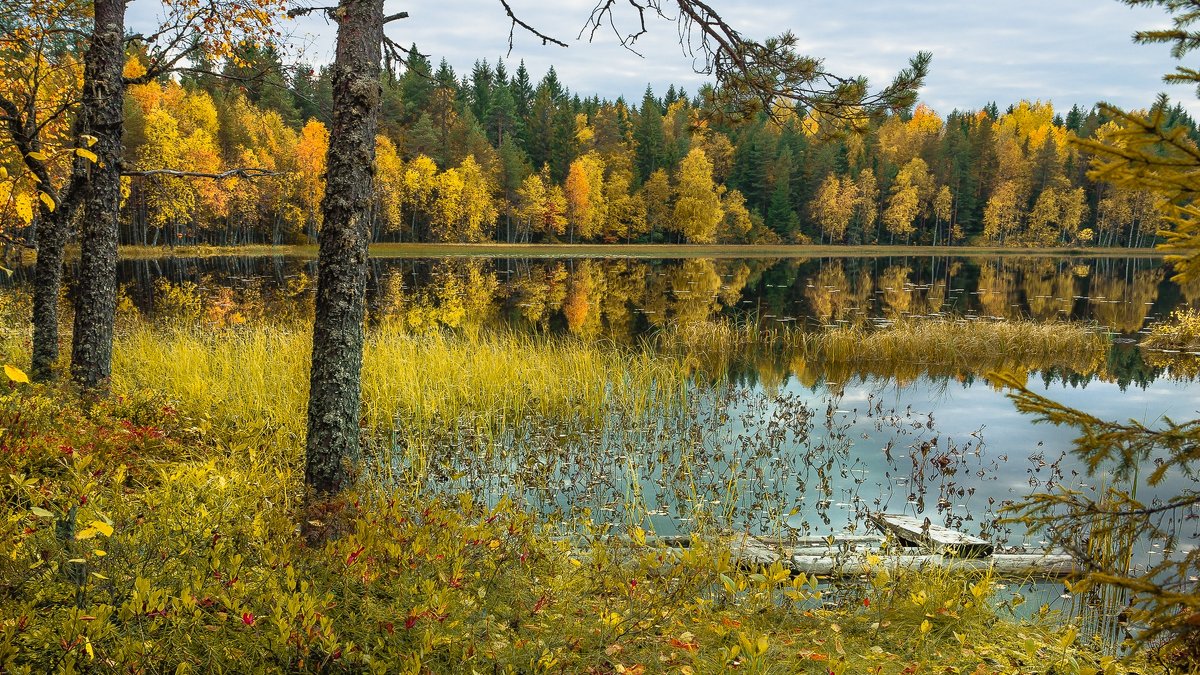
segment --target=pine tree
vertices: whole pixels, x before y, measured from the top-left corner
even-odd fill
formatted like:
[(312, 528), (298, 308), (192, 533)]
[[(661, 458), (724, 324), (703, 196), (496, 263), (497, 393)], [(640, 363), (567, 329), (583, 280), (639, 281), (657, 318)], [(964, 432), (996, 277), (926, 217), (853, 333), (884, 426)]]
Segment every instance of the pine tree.
[(636, 162), (641, 182), (645, 182), (654, 171), (664, 166), (664, 139), (662, 110), (650, 86), (646, 87), (640, 107), (637, 112), (633, 136), (636, 146), (637, 158)]

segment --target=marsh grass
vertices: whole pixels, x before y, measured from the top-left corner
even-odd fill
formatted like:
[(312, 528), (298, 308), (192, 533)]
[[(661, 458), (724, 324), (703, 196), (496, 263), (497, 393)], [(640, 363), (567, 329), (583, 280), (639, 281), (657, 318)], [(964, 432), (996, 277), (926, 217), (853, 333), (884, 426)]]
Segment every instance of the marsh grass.
[(813, 330), (794, 328), (761, 328), (751, 323), (701, 322), (665, 329), (655, 337), (660, 348), (714, 373), (738, 368), (738, 363), (782, 362), (791, 374), (807, 385), (823, 380), (844, 382), (851, 378), (888, 377), (904, 381), (921, 376), (960, 376), (1002, 369), (1026, 371), (1064, 369), (1080, 373), (1102, 371), (1110, 344), (1108, 336), (1078, 324), (968, 318), (904, 318), (894, 321), (839, 324)]
[(1188, 309), (1173, 312), (1168, 320), (1154, 325), (1142, 343), (1145, 348), (1145, 359), (1150, 365), (1167, 369), (1173, 377), (1184, 379), (1195, 379), (1200, 376), (1200, 311)]
[[(654, 414), (679, 403), (685, 395), (687, 374), (679, 363), (642, 351), (622, 350), (579, 341), (502, 333), (460, 335), (437, 331), (413, 334), (385, 326), (370, 331), (364, 349), (362, 423), (369, 434), (406, 436), (460, 428), (466, 421), (474, 429), (500, 430), (528, 418), (568, 418), (598, 425), (605, 410), (618, 408), (636, 416)], [(267, 430), (294, 444), (302, 437), (306, 403), (311, 335), (305, 328), (264, 323), (217, 330), (207, 327), (160, 327), (139, 321), (127, 326), (118, 340), (114, 358), (114, 389), (119, 392), (156, 391), (170, 398), (199, 418), (231, 430)]]
[[(19, 477), (15, 490), (0, 503), (12, 555), (0, 559), (13, 582), (0, 597), (5, 617), (0, 657), (43, 670), (63, 665), (104, 670), (108, 662), (234, 670), (449, 672), (469, 662), (484, 671), (593, 671), (903, 673), (938, 667), (1024, 673), (1107, 668), (1111, 662), (1060, 637), (1047, 615), (1025, 624), (992, 610), (995, 589), (980, 578), (930, 573), (877, 576), (824, 597), (821, 584), (775, 569), (736, 570), (719, 531), (751, 514), (774, 528), (795, 503), (786, 486), (798, 479), (827, 504), (836, 475), (854, 470), (849, 429), (786, 392), (754, 394), (723, 377), (732, 359), (830, 360), (872, 334), (781, 335), (778, 350), (746, 328), (717, 326), (632, 349), (568, 338), (497, 333), (406, 332), (385, 324), (371, 329), (365, 353), (363, 423), (375, 449), (374, 466), (353, 496), (351, 532), (319, 550), (307, 548), (294, 533), (310, 334), (287, 323), (169, 327), (129, 317), (118, 338), (113, 384), (118, 403), (86, 413), (70, 391), (8, 389), (0, 411), (20, 411), (21, 423), (5, 418), (6, 437), (24, 450), (3, 455), (5, 473)], [(691, 549), (674, 552), (636, 543), (663, 510), (699, 535)], [(880, 342), (871, 359), (903, 359), (947, 325)], [(57, 537), (58, 522), (85, 527), (99, 520), (113, 529), (84, 543)], [(612, 546), (609, 533), (625, 533), (636, 545)], [(1076, 349), (1079, 337), (1062, 330), (1063, 349)], [(568, 540), (549, 537), (565, 529), (581, 535)], [(824, 441), (807, 443), (817, 429)]]
[(1143, 345), (1152, 349), (1174, 350), (1200, 352), (1200, 311), (1192, 309), (1174, 311), (1167, 321), (1156, 323), (1143, 341)]

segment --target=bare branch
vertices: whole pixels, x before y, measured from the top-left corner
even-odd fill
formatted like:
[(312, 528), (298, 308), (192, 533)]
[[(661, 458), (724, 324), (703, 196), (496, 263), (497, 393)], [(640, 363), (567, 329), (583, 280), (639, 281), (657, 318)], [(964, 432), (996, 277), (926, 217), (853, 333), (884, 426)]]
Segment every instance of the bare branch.
[(554, 44), (563, 47), (569, 47), (566, 43), (543, 33), (517, 17), (507, 0), (499, 0), (511, 21), (508, 43), (510, 56), (512, 51), (514, 43), (514, 32), (516, 27), (519, 26), (531, 34), (541, 39), (543, 45), (550, 44)]
[(635, 42), (647, 32), (646, 17), (653, 16), (676, 23), (680, 45), (684, 54), (694, 59), (694, 70), (699, 73), (713, 75), (720, 84), (719, 90), (712, 93), (711, 109), (744, 117), (763, 110), (775, 117), (780, 106), (810, 113), (820, 113), (817, 119), (834, 120), (856, 124), (888, 111), (907, 109), (915, 102), (916, 92), (926, 73), (930, 56), (924, 52), (916, 55), (888, 86), (874, 94), (868, 93), (866, 79), (841, 77), (825, 70), (821, 60), (796, 54), (796, 37), (788, 32), (759, 42), (745, 38), (704, 0), (673, 0), (677, 15), (669, 16), (664, 0), (624, 0), (636, 18), (636, 29), (627, 33), (618, 28), (615, 15), (619, 0), (598, 0), (580, 33), (592, 40), (602, 27), (611, 30), (623, 47), (636, 54)]
[(335, 12), (337, 8), (336, 6), (314, 6), (312, 7), (298, 7), (288, 10), (287, 16), (292, 19), (302, 16), (307, 16), (315, 12), (324, 12), (328, 18), (336, 20)]

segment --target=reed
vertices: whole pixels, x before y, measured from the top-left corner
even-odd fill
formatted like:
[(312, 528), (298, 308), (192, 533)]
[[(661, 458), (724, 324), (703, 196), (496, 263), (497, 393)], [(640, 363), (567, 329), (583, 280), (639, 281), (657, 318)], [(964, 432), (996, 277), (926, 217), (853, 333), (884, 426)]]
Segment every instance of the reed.
[(1200, 311), (1192, 309), (1174, 311), (1169, 320), (1157, 323), (1153, 326), (1142, 344), (1152, 349), (1200, 352)]
[[(464, 425), (495, 430), (530, 417), (562, 417), (599, 422), (600, 416), (615, 406), (636, 416), (674, 405), (682, 395), (686, 372), (678, 362), (643, 351), (612, 349), (594, 343), (502, 333), (459, 335), (441, 331), (414, 335), (386, 325), (369, 332), (365, 347), (363, 374), (363, 424), (376, 434), (452, 429)], [(223, 330), (153, 326), (137, 321), (118, 338), (114, 358), (114, 391), (127, 393), (148, 390), (162, 393), (199, 418), (224, 429), (268, 431), (291, 444), (302, 438), (308, 390), (310, 332), (301, 328), (257, 324)]]
[(823, 379), (842, 382), (851, 377), (886, 376), (908, 381), (922, 375), (950, 376), (1004, 369), (1027, 370), (1069, 369), (1078, 372), (1102, 371), (1110, 342), (1105, 335), (1080, 324), (1007, 320), (906, 318), (892, 322), (846, 324), (810, 330), (802, 328), (764, 328), (749, 323), (701, 322), (675, 327), (659, 333), (655, 340), (660, 349), (679, 355), (692, 365), (711, 372), (725, 372), (743, 365), (773, 361), (807, 384)]

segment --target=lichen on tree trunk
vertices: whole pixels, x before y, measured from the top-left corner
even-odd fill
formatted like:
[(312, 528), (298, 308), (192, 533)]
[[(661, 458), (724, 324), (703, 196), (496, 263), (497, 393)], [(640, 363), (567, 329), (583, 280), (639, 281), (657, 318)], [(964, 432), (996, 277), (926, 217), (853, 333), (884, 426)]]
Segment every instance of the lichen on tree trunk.
[(71, 372), (75, 381), (85, 387), (92, 388), (105, 385), (111, 373), (113, 326), (115, 308), (118, 225), (123, 126), (124, 82), (124, 20), (125, 4), (123, 0), (94, 0), (95, 29), (85, 63), (81, 130), (98, 139), (92, 150), (98, 157), (83, 203), (84, 216), (80, 229), (80, 266), (74, 323)]
[(359, 450), (359, 423), (361, 403), (361, 380), (370, 208), (373, 195), (375, 139), (381, 94), (380, 87), (383, 0), (342, 0), (334, 13), (338, 21), (337, 49), (332, 71), (333, 116), (327, 159), (326, 190), (322, 205), (323, 222), (319, 237), (318, 275), (311, 369), (306, 450), (305, 481), (313, 497), (322, 498), (334, 495), (349, 485)]
[(43, 206), (42, 225), (38, 234), (38, 246), (34, 274), (34, 287), (32, 317), (33, 335), (31, 365), (31, 374), (35, 380), (44, 381), (54, 377), (54, 368), (59, 356), (59, 329), (58, 304), (61, 285), (66, 229), (68, 224), (65, 218), (49, 213)]

